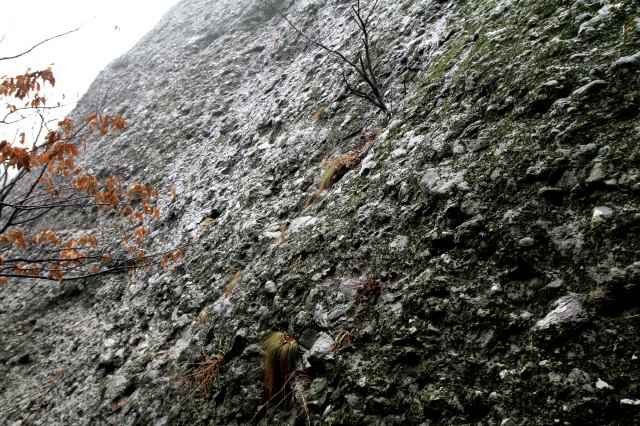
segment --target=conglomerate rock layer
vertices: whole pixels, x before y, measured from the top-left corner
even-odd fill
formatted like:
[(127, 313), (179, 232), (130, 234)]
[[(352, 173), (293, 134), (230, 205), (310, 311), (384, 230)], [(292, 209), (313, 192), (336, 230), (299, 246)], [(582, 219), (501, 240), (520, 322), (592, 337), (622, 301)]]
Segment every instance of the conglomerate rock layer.
[[(151, 182), (161, 189), (159, 221), (149, 220), (150, 250), (186, 249), (173, 269), (153, 268), (77, 282), (15, 281), (0, 290), (0, 425), (238, 425), (267, 423), (329, 425), (633, 425), (640, 419), (639, 326), (639, 308), (640, 138), (640, 6), (638, 0), (474, 0), (380, 0), (372, 15), (371, 35), (373, 67), (390, 112), (387, 116), (345, 90), (342, 73), (355, 85), (358, 77), (342, 62), (295, 32), (271, 7), (257, 0), (182, 0), (134, 48), (103, 71), (73, 114), (83, 118), (100, 106), (104, 113), (125, 115), (129, 129), (120, 136), (93, 140), (81, 162), (98, 175), (120, 174), (127, 182)], [(361, 34), (349, 16), (350, 0), (290, 0), (275, 3), (299, 30), (354, 59), (362, 51)], [(273, 332), (286, 333), (299, 344), (296, 372), (288, 377), (289, 401), (268, 400), (263, 381), (262, 341)], [(306, 209), (304, 205), (323, 180), (322, 158), (334, 159), (362, 146), (367, 139), (373, 142), (357, 166), (343, 174)], [(72, 235), (86, 229), (126, 228), (117, 218), (95, 212), (58, 216), (55, 229)], [(206, 357), (224, 362), (205, 396), (193, 374)]]

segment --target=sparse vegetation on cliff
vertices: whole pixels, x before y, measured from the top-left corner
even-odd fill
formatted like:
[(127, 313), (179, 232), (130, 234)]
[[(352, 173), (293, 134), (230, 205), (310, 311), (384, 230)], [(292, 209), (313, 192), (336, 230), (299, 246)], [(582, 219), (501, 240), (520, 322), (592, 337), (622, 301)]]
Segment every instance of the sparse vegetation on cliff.
[(309, 198), (305, 204), (304, 208), (309, 207), (316, 199), (319, 194), (335, 185), (347, 172), (356, 168), (362, 160), (362, 155), (366, 153), (373, 145), (379, 133), (378, 129), (368, 137), (362, 136), (363, 144), (361, 148), (347, 152), (347, 153), (337, 158), (329, 160), (327, 159), (323, 160), (322, 167), (326, 170), (318, 190)]
[(228, 284), (225, 294), (225, 298), (229, 298), (233, 291), (233, 290), (240, 280), (242, 276), (243, 272), (243, 270), (235, 269), (231, 271), (232, 275), (233, 275)]
[(290, 385), (291, 375), (295, 370), (298, 359), (300, 349), (297, 341), (288, 334), (280, 332), (274, 332), (267, 337), (263, 343), (264, 357), (264, 378), (265, 388), (268, 399), (271, 403), (279, 404), (283, 402), (292, 406), (292, 400), (287, 401), (287, 397), (292, 398)]
[(203, 397), (208, 397), (212, 387), (219, 378), (220, 370), (227, 362), (224, 358), (224, 353), (219, 350), (214, 354), (209, 355), (205, 352), (202, 353), (203, 361), (189, 365), (193, 371), (183, 378), (182, 382), (186, 387), (191, 389), (190, 396), (198, 393)]

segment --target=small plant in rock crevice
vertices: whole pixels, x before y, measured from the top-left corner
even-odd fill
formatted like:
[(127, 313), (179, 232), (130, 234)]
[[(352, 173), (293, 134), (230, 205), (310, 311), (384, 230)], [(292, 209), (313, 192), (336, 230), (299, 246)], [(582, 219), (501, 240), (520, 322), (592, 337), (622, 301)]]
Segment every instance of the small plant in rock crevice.
[(360, 280), (361, 284), (357, 287), (355, 291), (354, 298), (359, 302), (367, 302), (375, 296), (381, 293), (381, 288), (376, 282), (375, 278), (370, 277), (364, 280)]
[(204, 360), (202, 362), (189, 364), (196, 369), (190, 374), (183, 378), (182, 381), (188, 388), (193, 388), (190, 393), (189, 398), (196, 393), (200, 393), (202, 397), (207, 397), (209, 394), (213, 385), (218, 379), (221, 369), (227, 362), (224, 358), (225, 354), (219, 349), (216, 354), (210, 355), (203, 351)]
[[(264, 411), (265, 417), (265, 424), (268, 424), (268, 419), (273, 418), (276, 423), (281, 423), (283, 419), (277, 417), (276, 410), (283, 405), (288, 405), (288, 408), (298, 407), (302, 409), (302, 415), (307, 426), (311, 426), (311, 422), (308, 411), (307, 400), (310, 386), (313, 380), (310, 376), (301, 373), (297, 371), (292, 371), (286, 378), (283, 386), (283, 393), (279, 403), (270, 409), (268, 407), (271, 400), (259, 407), (254, 417), (249, 423), (253, 423), (257, 416)], [(297, 421), (299, 410), (292, 410)], [(289, 392), (284, 392), (285, 387)], [(292, 424), (290, 420), (286, 424)]]
[(325, 113), (326, 109), (325, 107), (321, 107), (314, 113), (313, 118), (315, 123), (316, 122), (320, 120)]
[(348, 345), (356, 336), (357, 330), (353, 333), (346, 330), (339, 330), (333, 347), (333, 352), (338, 352)]
[(302, 255), (300, 255), (300, 256), (294, 259), (286, 273), (286, 275), (288, 275), (292, 273), (302, 262)]
[(358, 77), (355, 82), (350, 82), (346, 74), (342, 72), (342, 79), (348, 91), (355, 96), (364, 99), (379, 109), (382, 114), (388, 116), (389, 111), (384, 98), (382, 86), (378, 80), (373, 61), (373, 48), (370, 33), (370, 27), (378, 1), (374, 2), (367, 13), (361, 4), (360, 0), (351, 5), (349, 14), (357, 26), (362, 44), (361, 50), (356, 53), (355, 58), (350, 59), (339, 51), (329, 47), (318, 40), (312, 38), (304, 32), (297, 26), (279, 9), (269, 0), (259, 0), (277, 12), (294, 31), (315, 45), (337, 58)]
[(355, 284), (354, 299), (360, 304), (364, 302), (368, 302), (381, 293), (382, 289), (376, 277), (375, 271), (372, 265), (367, 261), (363, 259), (358, 259), (364, 266), (364, 278), (354, 278), (349, 274), (350, 281)]
[(205, 310), (200, 313), (198, 320), (196, 324), (198, 326), (200, 326), (206, 322), (211, 316), (211, 312), (206, 310)]
[(242, 276), (243, 270), (235, 269), (233, 269), (230, 273), (234, 274), (229, 283), (225, 294), (225, 298), (229, 298), (234, 288), (237, 284)]
[(264, 355), (264, 378), (265, 388), (269, 402), (284, 403), (286, 407), (293, 405), (293, 401), (288, 401), (287, 395), (291, 395), (290, 375), (295, 372), (300, 350), (298, 342), (287, 333), (275, 332), (269, 335), (263, 343)]
[(340, 157), (330, 160), (323, 160), (322, 165), (326, 170), (319, 188), (308, 200), (305, 204), (304, 208), (309, 207), (315, 200), (320, 193), (330, 188), (334, 185), (348, 172), (356, 168), (361, 163), (363, 155), (366, 154), (373, 145), (380, 132), (379, 128), (368, 137), (362, 136), (363, 144), (361, 148), (350, 151)]

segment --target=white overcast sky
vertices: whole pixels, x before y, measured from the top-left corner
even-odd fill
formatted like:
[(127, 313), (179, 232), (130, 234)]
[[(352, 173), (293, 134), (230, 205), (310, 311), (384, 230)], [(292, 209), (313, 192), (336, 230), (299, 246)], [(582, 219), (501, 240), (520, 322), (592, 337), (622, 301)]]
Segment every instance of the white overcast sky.
[[(0, 76), (13, 76), (24, 73), (28, 67), (35, 71), (51, 66), (56, 80), (55, 93), (66, 93), (66, 100), (74, 103), (84, 93), (100, 71), (110, 62), (132, 48), (137, 41), (153, 28), (167, 10), (180, 0), (109, 0), (105, 1), (85, 0), (8, 0), (2, 2), (0, 26), (0, 37), (5, 36), (0, 46), (0, 57), (12, 56), (25, 51), (40, 41), (83, 25), (79, 31), (45, 43), (19, 59), (0, 61)], [(50, 91), (48, 83), (45, 92), (47, 99), (58, 100)]]

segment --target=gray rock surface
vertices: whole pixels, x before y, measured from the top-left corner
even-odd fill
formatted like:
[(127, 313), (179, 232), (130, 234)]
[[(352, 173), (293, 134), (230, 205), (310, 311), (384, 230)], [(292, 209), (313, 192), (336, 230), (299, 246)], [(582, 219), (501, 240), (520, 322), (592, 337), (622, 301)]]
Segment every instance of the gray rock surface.
[(579, 322), (584, 321), (586, 317), (581, 301), (581, 296), (573, 293), (562, 297), (556, 301), (550, 307), (555, 308), (542, 319), (537, 322), (534, 327), (534, 330), (545, 330), (552, 326), (561, 324), (567, 322)]
[[(160, 220), (144, 220), (151, 234), (145, 250), (186, 249), (175, 269), (154, 268), (74, 282), (12, 281), (0, 291), (0, 425), (246, 425), (250, 424), (379, 425), (632, 425), (637, 423), (639, 332), (638, 314), (640, 295), (640, 148), (638, 144), (640, 85), (636, 65), (640, 49), (639, 6), (636, 0), (609, 1), (483, 0), (474, 1), (380, 0), (371, 22), (374, 67), (391, 113), (389, 117), (345, 91), (342, 75), (349, 67), (298, 35), (264, 3), (253, 0), (182, 0), (132, 50), (107, 66), (73, 113), (79, 121), (104, 104), (104, 114), (123, 113), (129, 129), (115, 138), (91, 138), (80, 162), (100, 176), (119, 173), (126, 182), (151, 182), (160, 189)], [(351, 1), (289, 0), (276, 3), (300, 29), (354, 58), (359, 50), (359, 34), (348, 14)], [(292, 382), (293, 408), (267, 403), (262, 370), (262, 342), (273, 331), (285, 332), (300, 341), (300, 355)], [(118, 236), (130, 226), (107, 213), (57, 215), (51, 222), (56, 231), (70, 235), (98, 227), (115, 232), (108, 250), (123, 250)], [(379, 135), (360, 163), (305, 209), (305, 203), (321, 184), (323, 157), (336, 158), (359, 147), (375, 132)], [(223, 355), (225, 362), (206, 397), (184, 382), (205, 356)], [(235, 269), (244, 271), (228, 298), (224, 297)], [(609, 386), (597, 388), (598, 377)]]

